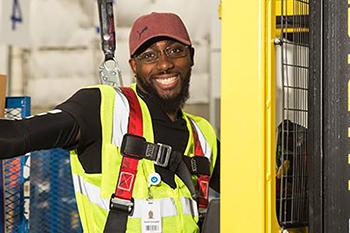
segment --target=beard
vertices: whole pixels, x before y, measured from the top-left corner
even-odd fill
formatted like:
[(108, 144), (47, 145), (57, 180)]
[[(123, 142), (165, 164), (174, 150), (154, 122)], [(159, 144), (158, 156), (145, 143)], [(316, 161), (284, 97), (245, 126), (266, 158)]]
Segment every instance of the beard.
[(142, 90), (154, 97), (159, 104), (162, 110), (167, 113), (175, 113), (180, 109), (182, 109), (186, 101), (188, 100), (189, 96), (190, 74), (190, 73), (182, 80), (181, 84), (181, 88), (180, 93), (179, 93), (175, 96), (160, 96), (157, 91), (155, 87), (150, 83), (146, 82), (144, 78), (142, 78), (137, 75), (136, 74), (137, 83)]

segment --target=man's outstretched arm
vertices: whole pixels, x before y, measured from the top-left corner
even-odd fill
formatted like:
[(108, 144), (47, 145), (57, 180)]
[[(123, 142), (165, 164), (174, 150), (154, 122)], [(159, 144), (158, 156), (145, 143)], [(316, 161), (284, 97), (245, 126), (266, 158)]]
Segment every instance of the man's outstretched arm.
[(67, 149), (72, 149), (77, 144), (79, 133), (79, 127), (77, 123), (69, 113), (59, 110), (55, 110), (47, 113), (38, 115), (27, 119), (19, 120), (10, 120), (0, 119), (0, 159), (10, 158), (24, 154), (31, 151), (59, 147)]

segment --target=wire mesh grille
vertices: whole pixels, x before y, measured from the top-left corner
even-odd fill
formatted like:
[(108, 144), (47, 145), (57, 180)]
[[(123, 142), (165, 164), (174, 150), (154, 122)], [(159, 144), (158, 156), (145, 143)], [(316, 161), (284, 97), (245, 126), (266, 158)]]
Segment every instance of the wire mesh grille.
[(54, 149), (50, 150), (32, 152), (31, 175), (31, 201), (30, 212), (32, 213), (30, 219), (30, 232), (37, 233), (75, 233), (82, 232), (82, 228), (80, 222), (75, 199), (70, 166), (69, 154), (67, 151), (60, 149)]
[[(0, 232), (11, 233), (28, 232), (29, 226), (28, 222), (29, 214), (29, 171), (30, 157), (28, 156), (23, 156), (12, 159), (2, 160), (1, 163), (1, 208), (2, 208), (1, 212), (2, 228)], [(14, 107), (9, 104), (5, 110), (5, 118), (11, 119), (24, 117), (27, 113), (23, 110), (26, 107)], [(21, 97), (16, 99), (11, 99), (16, 102), (26, 104), (25, 98), (21, 100)]]
[(28, 189), (24, 190), (23, 168), (23, 161), (29, 157), (26, 156), (8, 160), (3, 161), (3, 185), (4, 183), (3, 197), (5, 210), (4, 211), (4, 229), (6, 233), (11, 233), (22, 232), (27, 227), (28, 216), (25, 217), (24, 213), (25, 199), (28, 201), (29, 196), (30, 195), (25, 195), (25, 191), (28, 194)]
[(285, 227), (300, 226), (307, 226), (308, 218), (307, 174), (307, 131), (308, 109), (308, 92), (309, 52), (309, 30), (308, 26), (309, 0), (281, 0), (281, 15), (277, 20), (277, 25), (281, 30), (280, 47), (281, 45), (281, 83), (282, 87), (281, 114), (282, 121), (278, 127), (277, 150), (277, 178), (276, 187), (277, 191), (276, 195), (277, 199), (277, 216), (280, 224)]

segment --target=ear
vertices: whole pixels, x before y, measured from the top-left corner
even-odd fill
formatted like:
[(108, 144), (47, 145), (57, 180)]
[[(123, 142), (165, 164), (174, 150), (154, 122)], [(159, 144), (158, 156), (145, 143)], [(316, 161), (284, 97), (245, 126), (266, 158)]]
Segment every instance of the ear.
[(190, 52), (191, 64), (191, 68), (194, 64), (194, 59), (195, 49), (192, 47), (190, 47)]
[(135, 58), (130, 58), (129, 60), (129, 64), (134, 74), (136, 74), (136, 66), (137, 66)]

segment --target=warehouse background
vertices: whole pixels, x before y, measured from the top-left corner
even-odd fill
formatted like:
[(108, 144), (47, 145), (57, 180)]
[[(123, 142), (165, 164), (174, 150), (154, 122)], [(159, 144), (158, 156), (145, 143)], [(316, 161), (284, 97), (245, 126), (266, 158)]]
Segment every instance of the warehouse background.
[[(103, 59), (100, 42), (97, 1), (93, 0), (2, 0), (0, 6), (0, 73), (6, 74), (9, 80), (8, 89), (8, 95), (27, 95), (32, 97), (32, 105), (34, 113), (48, 110), (72, 95), (75, 91), (81, 87), (98, 83), (98, 67)], [(155, 11), (175, 12), (181, 16), (187, 26), (196, 51), (195, 58), (195, 65), (193, 70), (190, 90), (191, 96), (186, 109), (191, 112), (208, 118), (219, 129), (220, 78), (221, 32), (218, 12), (219, 0), (139, 0), (135, 1), (122, 0), (114, 2), (115, 8), (116, 31), (117, 43), (116, 55), (122, 71), (123, 81), (126, 85), (134, 82), (128, 62), (129, 57), (128, 48), (128, 35), (132, 23), (139, 15)], [(11, 21), (11, 16), (22, 18), (22, 22)]]

